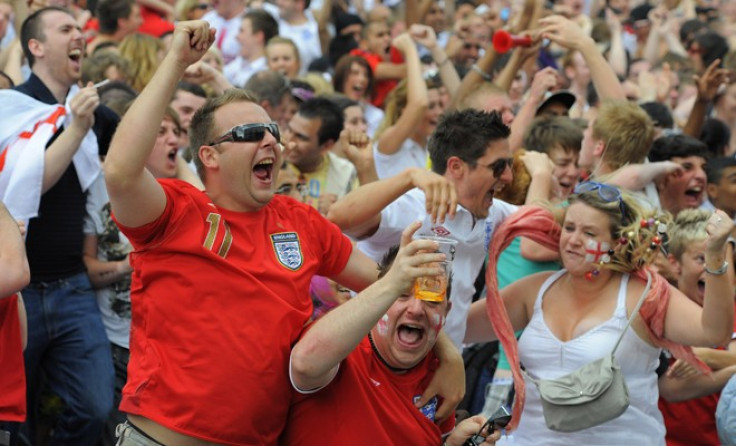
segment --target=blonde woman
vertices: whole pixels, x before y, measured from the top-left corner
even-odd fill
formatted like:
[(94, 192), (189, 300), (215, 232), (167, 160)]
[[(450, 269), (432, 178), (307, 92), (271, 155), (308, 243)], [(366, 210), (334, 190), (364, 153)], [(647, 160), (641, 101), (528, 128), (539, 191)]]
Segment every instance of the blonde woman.
[(126, 37), (119, 46), (120, 55), (130, 62), (131, 71), (130, 86), (139, 92), (145, 87), (153, 75), (161, 60), (164, 47), (161, 41), (148, 35), (140, 34), (133, 34)]

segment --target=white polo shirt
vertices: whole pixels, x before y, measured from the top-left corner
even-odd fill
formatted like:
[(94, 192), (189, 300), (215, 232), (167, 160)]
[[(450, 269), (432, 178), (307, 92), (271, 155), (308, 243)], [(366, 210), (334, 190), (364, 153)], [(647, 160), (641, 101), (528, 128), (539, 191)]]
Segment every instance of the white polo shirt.
[(431, 225), (425, 209), (425, 195), (420, 189), (415, 188), (394, 201), (381, 212), (381, 221), (378, 229), (372, 236), (357, 243), (358, 248), (378, 263), (391, 246), (399, 244), (401, 235), (404, 229), (415, 221), (423, 221), (423, 226), (417, 233), (430, 233), (457, 240), (455, 259), (452, 263), (453, 278), (451, 296), (452, 306), (444, 328), (449, 337), (461, 352), (466, 328), (467, 317), (475, 290), (474, 283), (485, 261), (487, 247), (494, 230), (505, 218), (517, 210), (516, 206), (494, 198), (486, 220), (476, 221), (469, 211), (458, 204), (455, 219), (447, 219), (443, 225)]
[(249, 79), (257, 72), (268, 69), (266, 57), (263, 56), (251, 62), (248, 61), (241, 56), (239, 56), (224, 67), (223, 73), (230, 83), (239, 88), (243, 88)]

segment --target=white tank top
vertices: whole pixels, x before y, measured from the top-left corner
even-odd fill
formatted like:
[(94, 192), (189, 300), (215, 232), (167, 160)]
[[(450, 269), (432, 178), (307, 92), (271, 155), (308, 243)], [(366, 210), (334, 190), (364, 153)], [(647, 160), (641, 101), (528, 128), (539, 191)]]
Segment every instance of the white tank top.
[[(629, 392), (630, 406), (620, 417), (598, 426), (574, 433), (561, 433), (548, 429), (545, 424), (539, 394), (534, 384), (526, 379), (526, 402), (519, 427), (508, 440), (508, 444), (551, 445), (664, 445), (665, 428), (658, 407), (658, 381), (656, 373), (660, 350), (643, 341), (632, 328), (625, 333), (616, 354), (616, 360), (621, 367)], [(620, 334), (627, 324), (626, 292), (629, 274), (622, 275), (615, 312), (611, 318), (577, 337), (566, 342), (560, 341), (550, 330), (544, 320), (542, 309), (542, 299), (548, 288), (567, 271), (561, 270), (550, 276), (541, 287), (534, 305), (533, 315), (519, 340), (520, 361), (532, 378), (556, 379), (606, 355), (610, 354)]]

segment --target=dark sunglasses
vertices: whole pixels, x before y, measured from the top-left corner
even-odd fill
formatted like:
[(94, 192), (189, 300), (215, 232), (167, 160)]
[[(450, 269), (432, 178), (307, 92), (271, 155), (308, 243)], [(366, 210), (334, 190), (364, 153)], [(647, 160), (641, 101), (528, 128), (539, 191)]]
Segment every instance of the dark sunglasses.
[(272, 122), (270, 123), (242, 124), (234, 127), (226, 133), (219, 137), (209, 144), (211, 146), (230, 141), (235, 142), (257, 142), (262, 141), (265, 136), (265, 132), (268, 130), (279, 143), (280, 141), (280, 133), (278, 124)]
[(196, 4), (192, 9), (206, 10), (210, 9), (210, 5), (208, 4)]
[(611, 202), (618, 201), (623, 223), (626, 216), (623, 200), (620, 190), (616, 187), (602, 183), (591, 181), (580, 183), (574, 188), (573, 193), (578, 194), (592, 192), (596, 192), (601, 199), (606, 202)]
[(503, 174), (507, 167), (512, 168), (514, 162), (513, 158), (502, 158), (495, 161), (487, 167), (493, 172), (494, 177), (498, 178)]
[(305, 184), (301, 183), (284, 183), (277, 189), (275, 193), (281, 195), (290, 195), (292, 191), (295, 187), (300, 194), (304, 195), (306, 191), (305, 188)]

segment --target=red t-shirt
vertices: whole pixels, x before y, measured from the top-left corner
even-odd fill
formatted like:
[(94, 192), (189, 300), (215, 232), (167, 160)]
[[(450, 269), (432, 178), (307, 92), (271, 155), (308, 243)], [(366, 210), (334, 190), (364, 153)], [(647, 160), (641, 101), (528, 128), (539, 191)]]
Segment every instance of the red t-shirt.
[[(140, 13), (143, 21), (137, 32), (159, 38), (166, 33), (173, 32), (175, 25), (171, 22), (164, 19), (157, 11), (144, 6), (140, 6)], [(83, 29), (86, 31), (94, 31), (95, 33), (99, 32), (99, 20), (96, 18), (91, 18), (85, 25)], [(90, 38), (90, 42), (94, 36), (93, 34)]]
[(124, 389), (120, 410), (141, 415), (177, 432), (201, 439), (230, 445), (275, 444), (286, 419), (290, 395), (288, 363), (291, 348), (312, 313), (309, 286), (313, 275), (334, 276), (344, 269), (352, 250), (350, 242), (338, 229), (312, 208), (277, 194), (262, 210), (250, 213), (235, 212), (217, 208), (205, 193), (179, 180), (160, 180), (167, 197), (167, 207), (156, 221), (138, 228), (120, 227), (136, 250), (130, 257), (134, 268), (131, 286), (132, 318), (128, 380)]
[(150, 35), (159, 38), (163, 35), (174, 31), (175, 25), (162, 17), (157, 11), (144, 6), (140, 6), (140, 12), (143, 22), (137, 31), (141, 33)]
[(415, 407), (414, 398), (421, 395), (431, 380), (438, 365), (438, 361), (432, 352), (419, 364), (407, 373), (399, 374), (390, 371), (373, 352), (367, 336), (352, 353), (341, 363), (337, 376), (324, 388), (312, 394), (301, 394), (293, 390), (293, 400), (285, 430), (279, 442), (283, 446), (311, 445), (438, 445), (442, 434), (450, 431), (454, 425), (453, 415), (439, 427), (424, 412), (429, 413), (431, 418), (439, 403), (436, 398), (421, 410)]
[[(377, 107), (382, 108), (386, 97), (398, 84), (398, 80), (392, 79), (386, 79), (382, 80), (377, 80), (374, 84), (374, 91), (370, 102)], [(356, 48), (350, 51), (350, 55), (355, 55), (364, 58), (369, 64), (373, 73), (374, 79), (376, 75), (376, 70), (379, 63), (384, 62), (382, 58), (376, 54)], [(405, 62), (400, 52), (393, 47), (390, 48), (390, 63), (400, 64)]]
[[(715, 414), (719, 399), (720, 392), (702, 397), (680, 402), (668, 402), (660, 398), (658, 404), (664, 419), (667, 432), (665, 440), (668, 446), (711, 446), (720, 444), (715, 419)], [(736, 321), (735, 323), (733, 339), (736, 339)], [(675, 358), (671, 358), (670, 365), (674, 362)]]
[(26, 419), (26, 387), (23, 352), (20, 323), (18, 315), (18, 296), (16, 295), (0, 299), (0, 366), (2, 370), (0, 374), (0, 421), (21, 422)]

